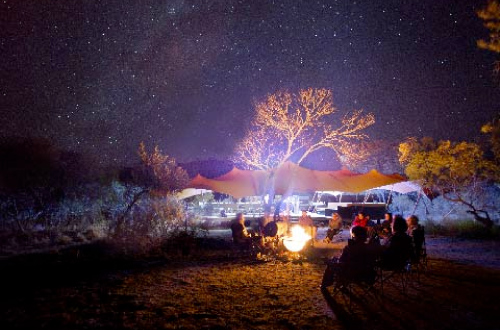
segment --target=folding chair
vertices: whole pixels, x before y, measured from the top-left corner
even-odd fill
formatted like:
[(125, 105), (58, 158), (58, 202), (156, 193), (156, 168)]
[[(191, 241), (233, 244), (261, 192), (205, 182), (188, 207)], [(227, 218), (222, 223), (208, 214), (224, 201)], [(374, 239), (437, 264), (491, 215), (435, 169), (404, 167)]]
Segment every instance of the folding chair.
[[(373, 267), (362, 264), (358, 265), (350, 263), (349, 265), (340, 263), (333, 262), (329, 264), (331, 272), (325, 271), (325, 275), (332, 278), (327, 278), (325, 283), (325, 277), (322, 283), (328, 286), (333, 283), (333, 289), (332, 296), (334, 297), (340, 294), (347, 303), (348, 308), (352, 308), (352, 301), (355, 296), (355, 293), (360, 291), (364, 295), (368, 295), (370, 294), (377, 297), (377, 292), (375, 288), (375, 285), (377, 281), (377, 272)], [(322, 289), (325, 290), (326, 286), (322, 285)]]
[(420, 282), (420, 276), (426, 273), (428, 268), (428, 264), (426, 247), (425, 236), (425, 231), (424, 226), (420, 226), (419, 228), (413, 231), (412, 238), (415, 252), (415, 256), (412, 262), (412, 273), (416, 273), (418, 282)]
[(406, 295), (406, 291), (409, 281), (410, 283), (410, 276), (412, 269), (411, 259), (409, 259), (403, 263), (396, 264), (388, 266), (380, 262), (377, 267), (378, 279), (380, 284), (382, 295), (384, 291), (384, 285), (387, 285), (387, 283), (391, 283), (400, 288), (402, 293)]

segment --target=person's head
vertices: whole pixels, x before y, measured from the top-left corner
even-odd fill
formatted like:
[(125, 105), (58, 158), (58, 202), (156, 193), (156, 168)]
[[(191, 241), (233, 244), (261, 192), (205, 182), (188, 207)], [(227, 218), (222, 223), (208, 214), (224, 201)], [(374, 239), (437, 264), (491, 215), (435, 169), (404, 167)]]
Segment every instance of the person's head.
[(307, 214), (307, 210), (303, 209), (305, 210), (302, 210), (302, 216), (306, 216)]
[(407, 224), (403, 217), (399, 216), (396, 216), (393, 221), (392, 225), (392, 229), (394, 233), (398, 233), (405, 232), (408, 228)]
[(392, 221), (393, 220), (392, 213), (388, 212), (387, 211), (384, 215), (384, 219), (390, 221)]
[(413, 215), (412, 215), (407, 218), (407, 225), (410, 226), (417, 226), (419, 222), (419, 220), (417, 216)]
[(358, 214), (358, 218), (363, 219), (365, 217), (365, 213), (361, 211), (359, 211)]
[(356, 227), (353, 227), (351, 232), (352, 236), (352, 238), (354, 241), (358, 241), (365, 242), (367, 238), (367, 229), (363, 227), (359, 226), (354, 226)]
[(335, 213), (332, 213), (332, 218), (335, 219), (339, 219), (340, 217), (340, 216), (337, 212), (333, 212)]
[(242, 213), (237, 213), (236, 216), (236, 220), (239, 222), (244, 222), (244, 214)]

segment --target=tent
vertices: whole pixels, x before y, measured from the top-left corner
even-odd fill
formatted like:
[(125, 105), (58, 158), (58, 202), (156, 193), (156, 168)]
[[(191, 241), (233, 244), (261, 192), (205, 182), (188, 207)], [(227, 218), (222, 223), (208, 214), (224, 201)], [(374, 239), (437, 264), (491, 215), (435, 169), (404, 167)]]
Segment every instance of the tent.
[(382, 189), (389, 190), (400, 193), (404, 194), (412, 192), (420, 191), (422, 188), (417, 182), (413, 181), (402, 181), (404, 182), (399, 182), (394, 184), (386, 185), (374, 188), (372, 189)]
[(310, 192), (331, 190), (354, 193), (358, 193), (367, 190), (379, 187), (397, 184), (405, 181), (406, 179), (400, 175), (396, 174), (388, 175), (382, 174), (375, 170), (362, 174), (343, 169), (338, 171), (320, 171), (304, 168), (291, 162), (286, 162), (277, 168), (269, 170), (242, 170), (235, 168), (223, 175), (212, 179), (206, 178), (198, 174), (188, 184), (188, 188), (206, 189), (228, 194), (236, 198), (250, 196), (265, 195), (272, 186), (276, 194), (290, 194), (294, 192)]
[(176, 196), (177, 198), (182, 199), (188, 198), (193, 196), (202, 194), (207, 192), (210, 190), (203, 189), (187, 188), (177, 193)]

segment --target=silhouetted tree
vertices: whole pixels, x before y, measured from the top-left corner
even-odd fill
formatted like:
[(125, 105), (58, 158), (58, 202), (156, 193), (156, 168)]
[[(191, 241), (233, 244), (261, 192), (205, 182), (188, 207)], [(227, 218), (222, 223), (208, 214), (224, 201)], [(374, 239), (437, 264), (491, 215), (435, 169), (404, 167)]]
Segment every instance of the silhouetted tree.
[(11, 138), (5, 140), (0, 146), (0, 192), (3, 196), (4, 203), (2, 212), (8, 214), (11, 218), (18, 219), (19, 228), (23, 230), (18, 214), (29, 214), (35, 219), (41, 216), (49, 210), (64, 197), (69, 190), (76, 187), (83, 182), (87, 170), (83, 163), (83, 157), (77, 153), (65, 151), (55, 147), (51, 142), (45, 139), (31, 138)]

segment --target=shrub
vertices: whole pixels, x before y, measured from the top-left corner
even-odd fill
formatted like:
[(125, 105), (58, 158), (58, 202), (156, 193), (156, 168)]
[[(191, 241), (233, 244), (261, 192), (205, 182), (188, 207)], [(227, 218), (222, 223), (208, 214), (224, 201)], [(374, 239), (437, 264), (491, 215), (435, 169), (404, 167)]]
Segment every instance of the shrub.
[(444, 220), (440, 222), (429, 220), (424, 222), (426, 233), (431, 235), (448, 236), (472, 239), (500, 239), (500, 226), (495, 226), (488, 228), (479, 222), (472, 220)]

